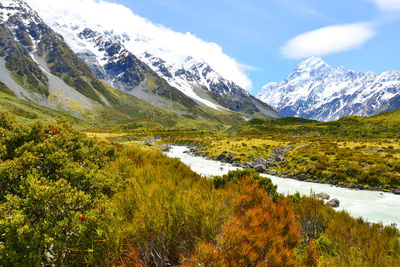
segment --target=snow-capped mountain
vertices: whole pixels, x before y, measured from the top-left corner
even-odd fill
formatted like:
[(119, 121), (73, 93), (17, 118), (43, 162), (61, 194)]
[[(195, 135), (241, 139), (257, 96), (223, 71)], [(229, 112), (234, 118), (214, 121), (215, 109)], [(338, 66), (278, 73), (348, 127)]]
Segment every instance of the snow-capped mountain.
[[(187, 96), (204, 106), (219, 110), (227, 109), (245, 113), (250, 115), (257, 114), (269, 117), (279, 117), (278, 113), (265, 103), (250, 94), (235, 83), (225, 78), (213, 69), (210, 64), (201, 59), (184, 52), (178, 54), (174, 52), (162, 42), (153, 40), (157, 38), (147, 33), (156, 31), (159, 35), (163, 35), (163, 29), (159, 26), (151, 24), (152, 29), (147, 32), (136, 25), (130, 25), (129, 29), (92, 20), (83, 17), (73, 10), (60, 9), (50, 13), (41, 5), (36, 5), (34, 0), (29, 0), (47, 22), (55, 31), (63, 36), (65, 40), (75, 53), (88, 64), (94, 74), (103, 81), (116, 88), (127, 91), (144, 100), (152, 102), (144, 92), (145, 85), (149, 82), (144, 72), (139, 69), (144, 70), (145, 66), (140, 66), (139, 60), (149, 67), (154, 72), (165, 80), (171, 86), (178, 89)], [(126, 57), (131, 57), (131, 61), (137, 61), (135, 71), (128, 69), (135, 64), (121, 63)], [(176, 40), (177, 45), (180, 40)]]
[(91, 119), (102, 119), (105, 113), (124, 119), (131, 118), (149, 118), (154, 119), (155, 114), (163, 114), (168, 118), (180, 116), (205, 120), (219, 120), (206, 112), (190, 98), (171, 86), (156, 74), (145, 64), (116, 45), (105, 45), (107, 55), (111, 55), (111, 59), (118, 58), (118, 62), (111, 60), (110, 64), (104, 65), (117, 77), (119, 68), (124, 69), (124, 73), (133, 72), (126, 76), (122, 75), (120, 79), (130, 84), (138, 83), (145, 79), (149, 79), (154, 85), (154, 94), (167, 95), (172, 99), (169, 104), (174, 108), (166, 109), (161, 109), (120, 91), (105, 85), (93, 74), (91, 70), (69, 47), (65, 42), (63, 37), (53, 31), (25, 1), (19, 0), (0, 0), (0, 79), (1, 85), (9, 95), (15, 96), (39, 105), (54, 109), (69, 111), (76, 116)]
[(356, 115), (363, 116), (372, 115), (380, 111), (391, 100), (400, 94), (400, 71), (388, 71), (376, 76), (373, 72), (356, 72), (342, 66), (333, 68), (327, 64), (320, 58), (312, 57), (300, 63), (286, 79), (279, 83), (274, 82), (266, 84), (257, 96), (260, 99), (275, 108), (284, 116), (295, 116), (324, 121), (336, 120), (342, 117)]
[[(112, 31), (105, 31), (99, 26), (95, 25), (90, 28), (86, 23), (81, 22), (77, 25), (75, 19), (73, 23), (64, 21), (64, 24), (54, 23), (52, 27), (63, 36), (69, 45), (80, 58), (83, 59), (97, 77), (107, 83), (112, 87), (127, 91), (140, 98), (145, 98), (150, 101), (149, 96), (146, 97), (143, 91), (147, 90), (146, 86), (149, 78), (147, 74), (154, 71), (149, 66), (125, 48), (124, 43), (129, 42), (130, 38), (125, 34), (120, 35)], [(158, 65), (153, 61), (153, 66), (157, 66), (159, 71), (154, 74), (164, 78), (172, 77), (167, 70), (162, 67), (163, 61), (158, 60)], [(182, 92), (190, 97), (214, 108), (219, 108), (215, 104), (199, 97), (188, 90)]]
[[(41, 105), (53, 108), (63, 108), (74, 112), (78, 109), (83, 110), (92, 109), (100, 104), (108, 103), (104, 95), (97, 95), (96, 91), (101, 89), (96, 86), (92, 86), (83, 83), (85, 67), (75, 68), (80, 62), (65, 45), (61, 36), (57, 34), (47, 26), (34, 10), (29, 7), (24, 1), (16, 0), (1, 0), (0, 5), (0, 79), (14, 94), (23, 99), (28, 99)], [(85, 89), (74, 87), (73, 83), (79, 81), (84, 85), (88, 85)], [(75, 78), (70, 80), (69, 85), (64, 79), (67, 73), (73, 74)], [(89, 82), (96, 78), (90, 75), (84, 78)]]

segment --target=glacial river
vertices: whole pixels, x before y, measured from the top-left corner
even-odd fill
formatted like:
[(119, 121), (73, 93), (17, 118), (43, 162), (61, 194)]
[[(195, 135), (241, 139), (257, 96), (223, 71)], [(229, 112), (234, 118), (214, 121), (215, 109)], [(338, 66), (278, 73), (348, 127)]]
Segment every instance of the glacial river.
[[(355, 190), (337, 187), (325, 184), (312, 183), (300, 181), (263, 174), (262, 175), (270, 178), (274, 184), (278, 185), (278, 192), (285, 194), (293, 194), (297, 192), (309, 196), (311, 191), (317, 193), (324, 192), (330, 195), (331, 199), (337, 197), (340, 201), (340, 206), (338, 210), (342, 209), (347, 211), (352, 217), (362, 217), (371, 222), (380, 222), (386, 225), (395, 222), (400, 230), (400, 195), (375, 191), (361, 190)], [(207, 177), (226, 174), (229, 171), (239, 169), (227, 163), (223, 163), (201, 157), (192, 156), (185, 152), (189, 148), (182, 146), (172, 146), (171, 150), (165, 153), (167, 156), (180, 159), (183, 163), (187, 165), (195, 172)]]

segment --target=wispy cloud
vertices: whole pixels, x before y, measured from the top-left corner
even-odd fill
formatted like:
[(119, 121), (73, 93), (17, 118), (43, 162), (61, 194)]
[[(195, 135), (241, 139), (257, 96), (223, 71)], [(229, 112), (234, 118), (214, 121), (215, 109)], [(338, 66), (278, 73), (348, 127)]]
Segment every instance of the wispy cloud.
[(303, 1), (295, 0), (275, 0), (277, 4), (284, 7), (289, 10), (293, 13), (297, 15), (306, 16), (317, 16), (319, 17), (324, 15), (320, 13), (320, 12), (311, 5), (310, 4)]
[(368, 0), (376, 4), (379, 9), (384, 12), (400, 12), (400, 0)]
[(244, 71), (249, 71), (254, 72), (261, 71), (262, 69), (251, 65), (243, 64), (239, 64), (239, 67)]
[(281, 49), (281, 53), (284, 57), (292, 59), (299, 59), (314, 56), (321, 56), (339, 52), (351, 50), (359, 48), (366, 42), (375, 36), (375, 26), (370, 23), (357, 23), (353, 24), (347, 24), (330, 26), (322, 28), (299, 35), (288, 41)]

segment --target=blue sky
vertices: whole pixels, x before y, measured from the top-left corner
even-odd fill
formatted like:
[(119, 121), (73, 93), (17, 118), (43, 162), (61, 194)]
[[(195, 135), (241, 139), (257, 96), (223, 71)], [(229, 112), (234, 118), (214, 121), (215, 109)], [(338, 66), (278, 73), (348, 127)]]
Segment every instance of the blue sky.
[(134, 13), (155, 23), (163, 25), (175, 31), (184, 33), (188, 32), (208, 42), (214, 42), (223, 48), (223, 52), (242, 64), (253, 85), (252, 93), (256, 94), (265, 83), (272, 81), (281, 81), (303, 59), (312, 55), (320, 56), (329, 64), (333, 66), (343, 65), (358, 71), (366, 71), (371, 70), (377, 73), (387, 70), (400, 69), (400, 0), (356, 0), (348, 1), (340, 0), (332, 1), (310, 0), (206, 0), (199, 1), (185, 0), (112, 0), (112, 2), (123, 4), (131, 9)]

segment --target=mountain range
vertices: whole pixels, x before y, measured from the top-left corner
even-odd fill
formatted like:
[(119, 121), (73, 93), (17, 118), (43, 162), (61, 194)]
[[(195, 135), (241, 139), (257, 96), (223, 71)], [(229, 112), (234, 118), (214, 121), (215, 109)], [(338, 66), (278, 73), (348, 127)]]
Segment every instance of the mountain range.
[(376, 114), (385, 111), (390, 111), (400, 108), (400, 71), (388, 71), (377, 75), (372, 72), (356, 72), (345, 67), (341, 66), (333, 68), (326, 63), (320, 58), (315, 57), (311, 57), (302, 62), (282, 81), (269, 83), (264, 86), (257, 97), (273, 107), (284, 116), (294, 116), (323, 121), (329, 121), (336, 120), (342, 117), (351, 116), (367, 116)]
[(23, 0), (1, 0), (0, 8), (0, 81), (7, 92), (18, 97), (45, 107), (72, 112), (76, 116), (81, 117), (112, 116), (125, 119), (142, 119), (151, 117), (157, 121), (164, 119), (173, 120), (185, 119), (230, 124), (248, 117), (263, 117), (272, 118), (280, 116), (276, 111), (235, 84), (219, 75), (205, 62), (200, 63), (189, 57), (180, 62), (172, 63), (148, 53), (141, 53), (127, 48), (132, 37), (124, 33), (116, 33), (99, 25), (90, 25), (83, 21), (59, 15), (60, 22), (49, 20), (53, 24), (49, 25)]
[[(78, 118), (112, 122), (146, 120), (169, 125), (200, 123), (232, 124), (255, 117), (276, 118), (283, 116), (292, 116), (324, 121), (336, 120), (346, 116), (367, 116), (400, 108), (400, 71), (388, 71), (377, 75), (372, 72), (356, 72), (342, 66), (333, 68), (320, 58), (312, 57), (300, 63), (285, 80), (266, 84), (256, 98), (236, 83), (218, 72), (200, 56), (184, 52), (178, 54), (161, 41), (153, 41), (155, 37), (134, 26), (126, 27), (93, 21), (80, 15), (72, 8), (51, 12), (35, 0), (2, 0), (0, 4), (0, 92), (35, 105), (59, 111), (66, 111)], [(159, 30), (159, 25), (151, 25)]]
[[(248, 114), (258, 114), (269, 117), (273, 117), (277, 115), (270, 107), (247, 92), (235, 83), (224, 78), (211, 68), (209, 64), (189, 56), (182, 58), (178, 58), (156, 52), (163, 47), (151, 47), (144, 38), (140, 38), (124, 32), (118, 33), (117, 29), (104, 29), (102, 25), (91, 24), (83, 20), (79, 21), (67, 16), (62, 17), (58, 16), (48, 20), (54, 30), (63, 35), (67, 43), (81, 59), (85, 61), (94, 73), (102, 80), (111, 86), (128, 92), (142, 99), (151, 103), (155, 102), (153, 97), (143, 94), (143, 82), (148, 81), (146, 75), (136, 75), (137, 71), (130, 69), (130, 65), (126, 61), (127, 57), (135, 58), (149, 67), (154, 72), (171, 86), (177, 89), (200, 104), (218, 110), (227, 109)], [(142, 46), (146, 49), (135, 49)]]

